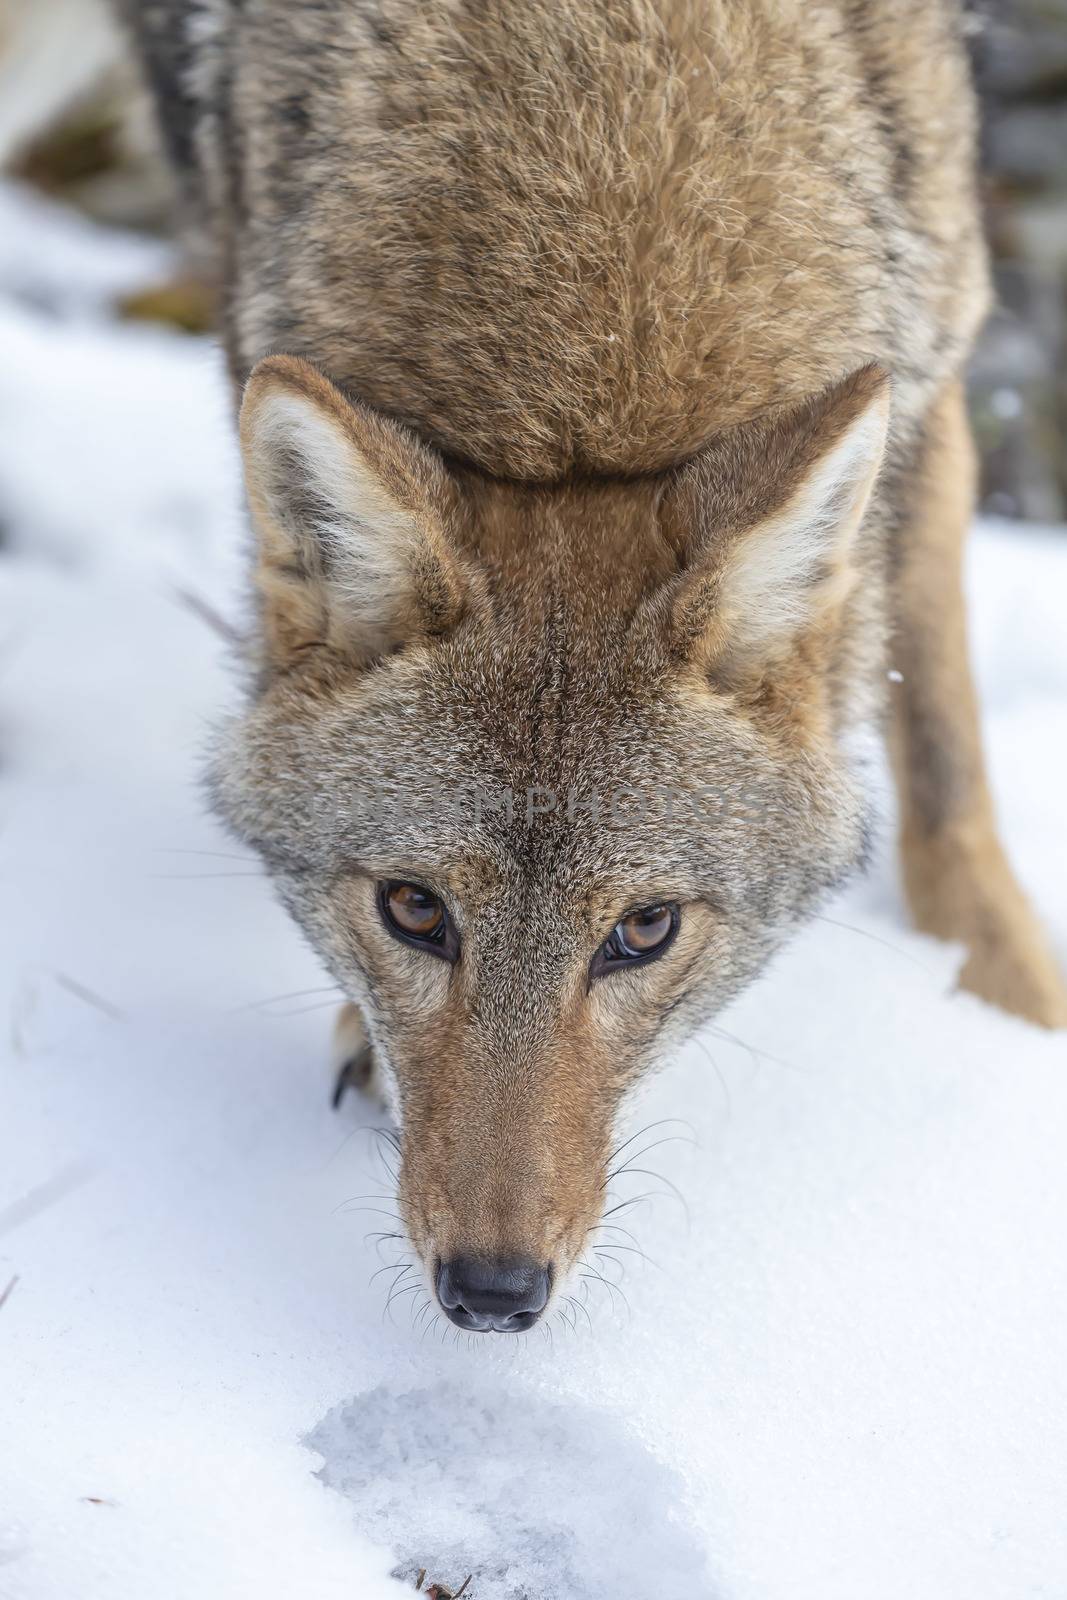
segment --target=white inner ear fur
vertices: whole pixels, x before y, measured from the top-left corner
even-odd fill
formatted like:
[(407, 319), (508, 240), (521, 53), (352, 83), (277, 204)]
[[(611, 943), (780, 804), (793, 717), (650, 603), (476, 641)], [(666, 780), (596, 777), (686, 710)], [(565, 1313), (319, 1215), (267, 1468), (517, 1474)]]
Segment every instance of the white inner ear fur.
[(359, 449), (328, 413), (309, 399), (293, 392), (273, 391), (260, 399), (246, 434), (246, 469), (253, 501), (258, 497), (275, 530), (309, 576), (324, 581), (336, 608), (370, 635), (388, 632), (389, 624), (410, 594), (412, 569), (421, 538), (413, 516), (393, 499)]
[(881, 391), (858, 416), (835, 446), (815, 463), (800, 486), (777, 513), (742, 536), (728, 561), (722, 580), (722, 606), (735, 640), (751, 651), (770, 651), (787, 643), (815, 619), (823, 608), (842, 597), (850, 583), (849, 555), (882, 459), (888, 420), (888, 391)]

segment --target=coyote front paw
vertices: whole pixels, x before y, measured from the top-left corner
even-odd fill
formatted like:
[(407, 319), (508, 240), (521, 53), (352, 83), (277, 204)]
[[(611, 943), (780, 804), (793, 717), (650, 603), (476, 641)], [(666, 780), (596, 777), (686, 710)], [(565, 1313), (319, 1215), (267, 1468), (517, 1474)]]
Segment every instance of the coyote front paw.
[(1042, 931), (1035, 918), (1021, 925), (1014, 919), (999, 926), (994, 922), (982, 928), (977, 936), (969, 940), (969, 953), (959, 975), (959, 987), (1005, 1010), (1047, 1028), (1067, 1027), (1067, 987), (1054, 959), (1046, 946)]
[(357, 1005), (348, 1001), (341, 1007), (334, 1029), (332, 1054), (335, 1078), (332, 1102), (334, 1110), (339, 1107), (348, 1088), (358, 1090), (380, 1104), (384, 1104), (384, 1095), (373, 1049), (368, 1039), (362, 1013)]
[(994, 834), (986, 832), (962, 843), (947, 840), (940, 845), (913, 839), (904, 841), (905, 880), (916, 923), (920, 930), (964, 944), (968, 953), (958, 978), (959, 987), (1006, 1011), (1048, 1028), (1067, 1027), (1067, 987), (1039, 920), (1018, 883)]

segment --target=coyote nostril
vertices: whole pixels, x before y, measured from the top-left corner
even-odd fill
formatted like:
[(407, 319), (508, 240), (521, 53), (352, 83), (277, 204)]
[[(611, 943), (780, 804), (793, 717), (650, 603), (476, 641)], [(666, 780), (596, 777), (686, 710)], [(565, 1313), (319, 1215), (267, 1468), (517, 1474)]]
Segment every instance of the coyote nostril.
[(535, 1323), (548, 1302), (552, 1269), (543, 1268), (528, 1258), (514, 1257), (494, 1260), (472, 1256), (461, 1256), (439, 1266), (436, 1279), (437, 1296), (448, 1317), (458, 1326), (473, 1331), (522, 1332)]

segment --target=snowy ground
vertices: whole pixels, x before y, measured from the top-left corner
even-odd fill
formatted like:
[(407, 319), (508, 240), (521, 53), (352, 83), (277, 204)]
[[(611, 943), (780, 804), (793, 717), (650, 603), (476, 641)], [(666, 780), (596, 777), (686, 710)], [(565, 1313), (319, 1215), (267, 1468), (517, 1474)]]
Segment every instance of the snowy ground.
[[(100, 236), (10, 193), (0, 194), (0, 954), (0, 1295), (0, 1481), (0, 1593), (8, 1600), (373, 1600), (402, 1592), (390, 1571), (470, 1585), (473, 1600), (1062, 1600), (1067, 1591), (1067, 1045), (950, 993), (958, 955), (907, 932), (888, 864), (799, 940), (721, 1026), (691, 1048), (645, 1095), (639, 1118), (684, 1117), (697, 1136), (648, 1157), (685, 1194), (690, 1223), (668, 1193), (635, 1210), (634, 1232), (657, 1266), (620, 1254), (629, 1314), (610, 1290), (588, 1296), (589, 1322), (522, 1341), (441, 1339), (412, 1326), (412, 1295), (386, 1303), (370, 1229), (387, 1228), (388, 1179), (356, 1105), (329, 1112), (321, 974), (255, 871), (202, 813), (195, 784), (204, 734), (235, 688), (219, 641), (179, 591), (239, 616), (241, 529), (225, 382), (211, 348), (106, 320), (107, 297), (160, 271), (158, 247)], [(1066, 956), (1067, 537), (987, 528), (975, 542), (971, 573), (992, 760), (1007, 836)]]

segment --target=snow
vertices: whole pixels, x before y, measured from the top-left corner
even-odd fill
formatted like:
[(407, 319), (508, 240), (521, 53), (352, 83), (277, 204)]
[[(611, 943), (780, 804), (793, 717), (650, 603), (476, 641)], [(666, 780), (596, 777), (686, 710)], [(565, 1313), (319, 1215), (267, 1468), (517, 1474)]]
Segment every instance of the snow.
[(323, 1457), (320, 1480), (354, 1502), (359, 1526), (378, 1541), (409, 1550), (430, 1549), (435, 1572), (453, 1573), (457, 1587), (477, 1552), (477, 1593), (518, 1600), (526, 1596), (560, 1595), (579, 1600), (633, 1592), (678, 1595), (709, 1593), (704, 1542), (678, 1514), (686, 1495), (680, 1475), (654, 1458), (618, 1417), (576, 1402), (525, 1391), (519, 1404), (513, 1389), (492, 1379), (472, 1385), (469, 1376), (401, 1392), (386, 1384), (336, 1408), (308, 1435), (307, 1444)]
[[(648, 1139), (684, 1135), (644, 1159), (681, 1190), (641, 1177), (619, 1180), (619, 1196), (657, 1191), (623, 1220), (655, 1265), (627, 1252), (600, 1258), (617, 1291), (592, 1283), (583, 1316), (522, 1340), (442, 1338), (402, 1279), (385, 1315), (393, 1247), (389, 1175), (364, 1106), (328, 1110), (327, 1046), (333, 1006), (323, 975), (256, 870), (202, 813), (197, 772), (212, 720), (238, 690), (223, 644), (181, 593), (241, 618), (243, 534), (222, 362), (207, 344), (109, 320), (108, 295), (164, 269), (158, 246), (101, 233), (10, 189), (0, 201), (0, 898), (0, 1295), (0, 1463), (0, 1592), (6, 1600), (332, 1599), (402, 1595), (419, 1569), (481, 1600), (681, 1600), (1002, 1600), (1067, 1594), (1067, 1044), (950, 992), (960, 953), (918, 937), (905, 926), (889, 855), (781, 957), (772, 972), (644, 1092), (633, 1127), (674, 1117)], [(1012, 853), (1067, 955), (1067, 854), (1062, 847), (1062, 797), (1067, 769), (1067, 537), (988, 525), (972, 545), (974, 624), (996, 788)]]

